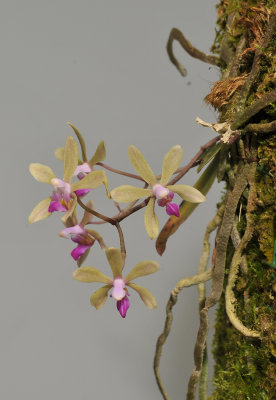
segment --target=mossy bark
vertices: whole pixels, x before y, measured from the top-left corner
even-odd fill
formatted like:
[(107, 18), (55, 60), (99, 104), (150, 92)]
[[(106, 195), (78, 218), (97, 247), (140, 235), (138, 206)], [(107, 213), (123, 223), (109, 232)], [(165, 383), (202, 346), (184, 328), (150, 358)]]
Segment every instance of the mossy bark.
[[(276, 171), (276, 103), (273, 96), (273, 101), (266, 103), (245, 121), (241, 119), (237, 124), (240, 136), (229, 148), (229, 157), (226, 157), (224, 172), (221, 177), (226, 183), (226, 196), (233, 188), (239, 163), (249, 164), (252, 172), (251, 182), (240, 198), (236, 213), (236, 233), (241, 240), (251, 220), (249, 239), (242, 250), (243, 260), (240, 264), (233, 288), (235, 316), (245, 326), (260, 333), (260, 337), (247, 337), (233, 326), (226, 311), (225, 291), (229, 281), (229, 274), (236, 248), (233, 238), (228, 242), (224, 290), (218, 305), (216, 318), (213, 351), (215, 361), (214, 390), (210, 400), (255, 399), (271, 400), (276, 398), (276, 265), (272, 264), (275, 240), (276, 193), (275, 189)], [(212, 50), (223, 60), (222, 77), (205, 99), (220, 111), (220, 122), (234, 122), (240, 112), (242, 116), (249, 107), (274, 92), (276, 88), (276, 0), (257, 1), (249, 0), (221, 0), (217, 7), (218, 12), (217, 33)], [(232, 125), (233, 130), (238, 129)]]

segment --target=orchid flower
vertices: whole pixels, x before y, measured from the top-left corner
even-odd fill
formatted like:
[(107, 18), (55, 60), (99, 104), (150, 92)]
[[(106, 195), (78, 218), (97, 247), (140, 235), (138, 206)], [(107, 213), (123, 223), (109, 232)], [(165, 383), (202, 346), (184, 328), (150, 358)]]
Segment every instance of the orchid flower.
[(151, 261), (143, 261), (137, 264), (129, 273), (126, 277), (122, 278), (122, 271), (124, 263), (120, 250), (113, 247), (105, 249), (106, 256), (113, 273), (113, 278), (108, 277), (92, 266), (87, 266), (81, 267), (74, 271), (73, 278), (81, 282), (98, 282), (106, 284), (94, 292), (91, 297), (90, 300), (91, 305), (98, 309), (104, 305), (108, 297), (108, 293), (111, 289), (111, 296), (117, 301), (117, 308), (123, 318), (125, 318), (129, 305), (127, 285), (137, 292), (147, 307), (151, 309), (156, 308), (157, 305), (154, 297), (148, 290), (141, 286), (130, 282), (134, 279), (138, 277), (154, 273), (159, 269), (158, 263)]
[[(76, 168), (74, 172), (74, 176), (77, 176), (81, 180), (88, 174), (94, 170), (94, 166), (95, 164), (104, 160), (106, 156), (105, 142), (101, 141), (98, 145), (96, 150), (94, 154), (89, 161), (87, 161), (86, 150), (83, 137), (77, 128), (72, 124), (68, 122), (68, 125), (71, 126), (78, 138), (81, 146), (82, 152), (82, 156), (83, 160), (78, 159), (78, 163)], [(64, 160), (64, 152), (65, 154), (64, 148), (57, 148), (55, 152), (55, 157), (62, 161)], [(78, 197), (81, 197), (88, 193), (91, 189), (80, 189), (75, 191)], [(106, 176), (103, 182), (104, 183), (108, 197), (110, 197), (108, 189), (108, 182)]]
[(144, 197), (150, 197), (146, 207), (144, 220), (146, 230), (150, 238), (153, 239), (157, 237), (159, 230), (159, 226), (158, 219), (154, 210), (156, 198), (159, 206), (166, 207), (166, 211), (168, 215), (174, 215), (179, 217), (179, 206), (171, 202), (175, 193), (185, 200), (192, 203), (199, 203), (206, 200), (205, 196), (198, 190), (193, 187), (185, 185), (167, 185), (170, 178), (179, 166), (183, 155), (183, 151), (180, 145), (173, 146), (164, 157), (161, 178), (158, 182), (149, 165), (140, 151), (135, 146), (131, 145), (128, 150), (128, 156), (135, 170), (145, 181), (151, 187), (146, 189), (142, 188), (138, 188), (130, 185), (123, 185), (116, 188), (111, 191), (111, 197), (118, 202), (132, 202)]
[(29, 169), (34, 178), (40, 182), (51, 184), (53, 187), (53, 192), (51, 196), (43, 200), (35, 206), (29, 217), (29, 223), (33, 223), (46, 218), (51, 215), (55, 211), (61, 211), (66, 212), (61, 221), (65, 222), (72, 214), (76, 208), (77, 200), (77, 196), (75, 192), (80, 189), (91, 189), (96, 188), (102, 184), (105, 181), (106, 177), (105, 171), (101, 170), (90, 172), (85, 178), (78, 182), (70, 184), (78, 163), (78, 147), (76, 142), (72, 136), (67, 136), (64, 152), (64, 175), (62, 180), (56, 177), (51, 168), (45, 165), (37, 163), (30, 164)]
[[(71, 255), (75, 261), (79, 261), (78, 262), (79, 267), (87, 256), (91, 248), (95, 241), (95, 237), (94, 239), (85, 228), (85, 225), (91, 222), (93, 215), (88, 212), (85, 209), (83, 217), (80, 223), (72, 226), (68, 226), (59, 233), (59, 236), (66, 238), (70, 236), (72, 241), (78, 244), (76, 248), (72, 250)], [(93, 203), (91, 199), (87, 204), (87, 207), (93, 209)]]

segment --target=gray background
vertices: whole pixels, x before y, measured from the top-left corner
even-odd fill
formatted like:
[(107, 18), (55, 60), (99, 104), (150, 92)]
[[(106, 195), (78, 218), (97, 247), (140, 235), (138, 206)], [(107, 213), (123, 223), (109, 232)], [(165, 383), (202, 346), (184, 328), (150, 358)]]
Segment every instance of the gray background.
[[(195, 124), (196, 115), (210, 122), (216, 120), (216, 115), (202, 100), (219, 76), (218, 70), (189, 57), (175, 44), (176, 52), (190, 73), (184, 80), (170, 63), (166, 54), (165, 46), (170, 29), (175, 26), (182, 30), (194, 45), (207, 52), (213, 40), (216, 16), (215, 1), (189, 0), (110, 0), (106, 1), (38, 0), (2, 0), (0, 18), (1, 84), (1, 210), (1, 233), (2, 261), (0, 290), (1, 324), (0, 398), (4, 400), (93, 399), (161, 399), (160, 394), (154, 381), (152, 362), (157, 337), (163, 328), (166, 303), (170, 292), (179, 279), (196, 273), (205, 226), (214, 214), (222, 188), (215, 184), (208, 196), (208, 201), (201, 205), (169, 242), (167, 250), (162, 259), (156, 254), (154, 243), (147, 238), (143, 224), (143, 211), (132, 216), (122, 224), (126, 237), (128, 270), (143, 259), (154, 259), (160, 262), (160, 272), (138, 281), (154, 293), (158, 302), (157, 310), (148, 310), (135, 292), (131, 293), (131, 305), (126, 319), (121, 319), (111, 298), (99, 312), (89, 305), (89, 296), (100, 285), (78, 283), (71, 278), (75, 266), (70, 254), (74, 243), (57, 237), (62, 225), (57, 213), (47, 220), (28, 226), (27, 218), (33, 206), (52, 192), (50, 186), (36, 182), (28, 172), (29, 162), (40, 162), (51, 166), (58, 176), (62, 176), (62, 163), (54, 158), (54, 149), (63, 146), (67, 135), (73, 135), (72, 129), (65, 124), (68, 120), (75, 124), (85, 136), (89, 157), (93, 154), (97, 144), (104, 139), (107, 147), (107, 163), (115, 167), (134, 172), (127, 156), (128, 145), (134, 144), (142, 151), (156, 173), (160, 173), (163, 156), (173, 144), (182, 144), (184, 151), (183, 163), (187, 163), (203, 144), (213, 137), (213, 132)], [(195, 287), (183, 291), (175, 308), (175, 318), (171, 334), (164, 349), (161, 371), (167, 390), (172, 399), (183, 398), (192, 365), (193, 347), (198, 324), (197, 309), (197, 291)], [(95, 244), (86, 263), (97, 267), (110, 274), (104, 255)], [(107, 201), (102, 187), (95, 196), (96, 208), (110, 216), (117, 210)], [(118, 246), (117, 234), (111, 226), (102, 226), (98, 229), (110, 246)], [(133, 182), (109, 174), (110, 187)], [(198, 177), (193, 170), (181, 182), (192, 185)], [(163, 210), (159, 208), (158, 213), (161, 225), (166, 220)]]

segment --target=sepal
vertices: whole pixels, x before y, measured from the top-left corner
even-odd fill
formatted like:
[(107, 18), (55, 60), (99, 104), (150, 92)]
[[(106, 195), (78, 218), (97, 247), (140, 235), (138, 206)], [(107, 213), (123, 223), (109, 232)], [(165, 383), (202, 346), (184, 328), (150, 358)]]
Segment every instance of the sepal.
[(29, 224), (45, 219), (51, 215), (51, 214), (48, 210), (50, 204), (52, 200), (51, 197), (49, 197), (39, 202), (34, 208), (29, 216), (28, 220)]
[(132, 283), (128, 283), (128, 286), (135, 290), (137, 292), (144, 303), (148, 308), (153, 309), (157, 307), (157, 303), (155, 298), (153, 294), (150, 291), (143, 287), (139, 285)]
[(33, 163), (29, 165), (29, 170), (33, 177), (38, 181), (43, 183), (47, 183), (51, 184), (51, 180), (55, 178), (57, 178), (51, 168), (45, 165), (38, 163)]

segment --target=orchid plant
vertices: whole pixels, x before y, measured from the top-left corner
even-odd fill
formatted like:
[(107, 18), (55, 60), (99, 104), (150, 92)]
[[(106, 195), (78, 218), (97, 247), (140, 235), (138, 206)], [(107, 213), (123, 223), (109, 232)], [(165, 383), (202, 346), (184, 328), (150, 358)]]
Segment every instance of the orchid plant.
[[(83, 158), (79, 158), (78, 144), (72, 136), (68, 136), (64, 148), (58, 148), (55, 152), (56, 157), (64, 163), (64, 173), (62, 179), (56, 177), (51, 168), (45, 165), (37, 163), (30, 164), (30, 172), (34, 178), (40, 182), (51, 184), (53, 188), (50, 196), (43, 200), (35, 206), (29, 217), (29, 224), (45, 219), (55, 212), (60, 212), (64, 213), (61, 220), (65, 226), (59, 233), (60, 237), (69, 238), (78, 245), (72, 250), (71, 255), (78, 267), (72, 275), (75, 280), (88, 283), (97, 282), (106, 284), (94, 292), (90, 299), (91, 305), (98, 309), (102, 307), (106, 301), (110, 290), (121, 317), (125, 318), (130, 304), (127, 286), (137, 292), (142, 300), (148, 308), (153, 309), (157, 306), (154, 296), (145, 288), (131, 281), (136, 278), (154, 273), (159, 269), (159, 265), (154, 261), (143, 261), (139, 263), (123, 278), (122, 272), (125, 264), (126, 252), (123, 232), (119, 222), (133, 213), (145, 207), (145, 214), (144, 219), (146, 231), (150, 239), (155, 239), (159, 231), (158, 219), (155, 210), (155, 203), (164, 208), (169, 216), (177, 219), (181, 217), (181, 209), (177, 203), (172, 202), (176, 193), (183, 201), (190, 203), (200, 203), (207, 200), (198, 188), (176, 183), (185, 174), (185, 168), (179, 168), (182, 159), (183, 151), (180, 145), (173, 146), (164, 157), (161, 175), (155, 175), (142, 154), (134, 145), (129, 146), (128, 153), (129, 158), (138, 175), (118, 170), (107, 165), (102, 162), (106, 157), (105, 141), (100, 142), (93, 156), (88, 161), (85, 143), (83, 137), (77, 128), (69, 123), (78, 138)], [(85, 205), (82, 200), (87, 195), (93, 195), (93, 190), (104, 184), (107, 196), (120, 211), (113, 217), (106, 216), (95, 209), (92, 198)], [(108, 277), (95, 267), (82, 265), (96, 241), (104, 251), (113, 274), (113, 278)], [(120, 242), (120, 249), (106, 245), (101, 235), (95, 230), (89, 229), (89, 225), (101, 221), (109, 223), (117, 228)], [(107, 176), (105, 170), (114, 173), (120, 174), (144, 183), (143, 189), (130, 185), (123, 185), (115, 188), (109, 192)], [(84, 209), (83, 218), (79, 221), (77, 212), (77, 203)], [(121, 209), (117, 202), (129, 203), (126, 208)], [(142, 202), (136, 204), (141, 198), (146, 198)], [(172, 179), (173, 174), (178, 174)], [(98, 221), (94, 221), (95, 216)]]

